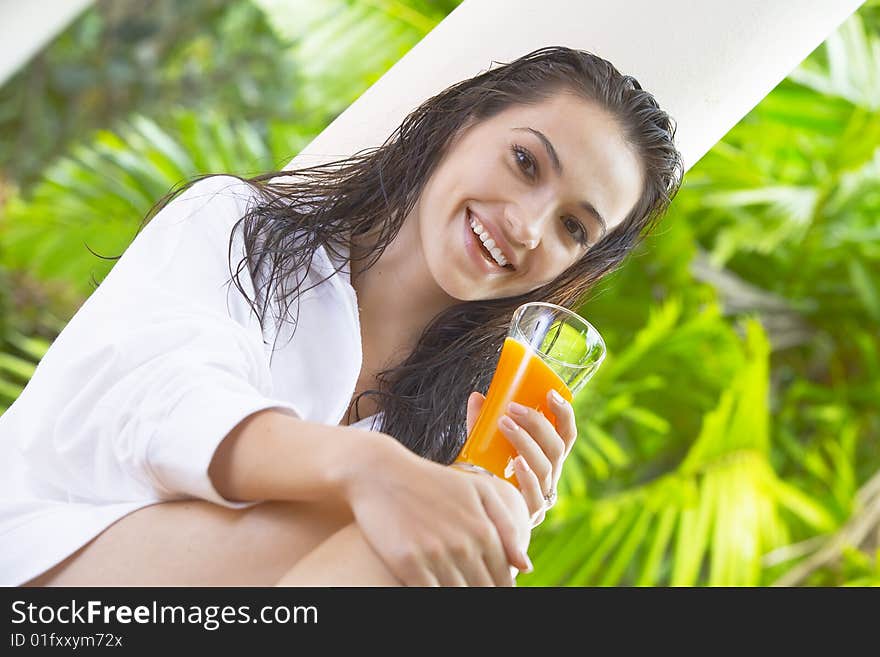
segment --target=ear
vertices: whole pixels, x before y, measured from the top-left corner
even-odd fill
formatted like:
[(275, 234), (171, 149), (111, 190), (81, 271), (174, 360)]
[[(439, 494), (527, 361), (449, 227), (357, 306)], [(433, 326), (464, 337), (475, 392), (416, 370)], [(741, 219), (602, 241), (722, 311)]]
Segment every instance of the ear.
[(468, 436), (469, 435), (479, 415), (481, 409), (485, 400), (485, 396), (475, 390), (469, 396), (467, 404), (467, 416), (466, 423)]

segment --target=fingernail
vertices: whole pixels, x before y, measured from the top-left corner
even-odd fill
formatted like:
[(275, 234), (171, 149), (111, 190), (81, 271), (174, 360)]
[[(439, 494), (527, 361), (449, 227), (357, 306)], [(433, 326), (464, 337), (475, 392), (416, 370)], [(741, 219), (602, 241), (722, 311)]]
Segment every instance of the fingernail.
[(525, 415), (528, 411), (527, 407), (515, 402), (511, 402), (509, 405), (509, 412), (515, 415)]
[(500, 418), (499, 423), (503, 428), (509, 431), (517, 431), (517, 425), (512, 419), (505, 415)]
[(555, 390), (551, 390), (551, 395), (553, 399), (554, 402), (559, 405), (564, 405), (565, 401), (563, 397)]
[(534, 570), (533, 565), (527, 553), (524, 550), (521, 554), (522, 559), (527, 565), (527, 569), (521, 572), (530, 573)]
[(526, 460), (520, 455), (515, 459), (520, 467), (522, 469), (525, 471), (529, 471), (530, 469)]

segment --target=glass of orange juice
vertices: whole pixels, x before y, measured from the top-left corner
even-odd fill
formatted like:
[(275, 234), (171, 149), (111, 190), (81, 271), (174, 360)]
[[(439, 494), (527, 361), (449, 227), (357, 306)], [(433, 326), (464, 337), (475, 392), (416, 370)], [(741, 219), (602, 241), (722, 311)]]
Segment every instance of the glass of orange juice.
[(481, 411), (462, 449), (453, 465), (476, 471), (488, 471), (518, 486), (513, 470), (513, 460), (518, 454), (498, 426), (499, 420), (506, 412), (511, 401), (539, 410), (556, 426), (555, 417), (547, 404), (547, 394), (552, 388), (569, 401), (595, 373), (605, 357), (605, 344), (597, 330), (579, 315), (561, 306), (542, 302), (531, 302), (516, 308)]

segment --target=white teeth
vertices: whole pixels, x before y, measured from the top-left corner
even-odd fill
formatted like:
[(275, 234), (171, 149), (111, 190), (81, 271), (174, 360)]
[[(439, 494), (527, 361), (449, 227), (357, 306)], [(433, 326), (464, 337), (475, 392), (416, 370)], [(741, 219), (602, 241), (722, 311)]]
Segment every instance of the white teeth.
[(478, 236), (483, 244), (496, 262), (504, 268), (508, 263), (501, 250), (496, 244), (484, 227), (475, 219), (471, 217), (470, 224), (474, 233)]

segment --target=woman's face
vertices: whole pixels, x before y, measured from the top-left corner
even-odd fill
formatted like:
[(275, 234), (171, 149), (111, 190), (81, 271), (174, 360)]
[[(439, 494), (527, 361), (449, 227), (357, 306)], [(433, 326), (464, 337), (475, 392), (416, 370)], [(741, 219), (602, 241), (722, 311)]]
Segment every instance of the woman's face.
[(565, 92), (536, 105), (511, 107), (463, 132), (452, 144), (426, 185), (415, 209), (421, 247), (434, 280), (446, 294), (461, 301), (507, 297), (527, 293), (553, 280), (587, 252), (602, 236), (621, 223), (639, 199), (642, 189), (641, 163), (627, 144), (615, 120), (597, 105)]

